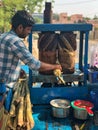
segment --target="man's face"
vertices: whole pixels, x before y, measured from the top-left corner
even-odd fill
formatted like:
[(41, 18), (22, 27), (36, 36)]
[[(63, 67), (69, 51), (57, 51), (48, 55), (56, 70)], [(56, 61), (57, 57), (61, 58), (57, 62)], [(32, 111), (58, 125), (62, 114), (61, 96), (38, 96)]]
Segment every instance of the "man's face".
[(31, 33), (32, 27), (26, 27), (24, 28), (23, 26), (20, 26), (19, 30), (18, 28), (18, 36), (21, 38), (25, 38)]

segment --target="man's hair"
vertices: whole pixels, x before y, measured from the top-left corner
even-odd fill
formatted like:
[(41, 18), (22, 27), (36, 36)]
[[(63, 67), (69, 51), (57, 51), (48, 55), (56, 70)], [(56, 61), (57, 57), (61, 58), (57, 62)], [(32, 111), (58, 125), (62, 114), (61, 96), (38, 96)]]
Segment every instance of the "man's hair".
[(35, 24), (35, 22), (33, 18), (27, 11), (23, 10), (19, 10), (19, 12), (18, 10), (14, 16), (13, 16), (11, 20), (12, 28), (16, 29), (21, 23), (25, 29), (25, 27), (33, 26), (31, 25)]

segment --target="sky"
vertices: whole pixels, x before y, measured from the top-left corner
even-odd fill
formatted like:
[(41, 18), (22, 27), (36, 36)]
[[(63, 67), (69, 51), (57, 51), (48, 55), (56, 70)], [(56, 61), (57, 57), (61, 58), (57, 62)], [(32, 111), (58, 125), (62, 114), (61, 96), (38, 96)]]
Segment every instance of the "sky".
[[(67, 13), (68, 17), (69, 16), (73, 14), (83, 14), (84, 17), (88, 17), (93, 18), (95, 15), (98, 16), (98, 0), (54, 0), (55, 2), (56, 3), (52, 4), (53, 8), (52, 9), (53, 13), (63, 13), (61, 12)], [(47, 2), (51, 2), (51, 0), (47, 0)]]

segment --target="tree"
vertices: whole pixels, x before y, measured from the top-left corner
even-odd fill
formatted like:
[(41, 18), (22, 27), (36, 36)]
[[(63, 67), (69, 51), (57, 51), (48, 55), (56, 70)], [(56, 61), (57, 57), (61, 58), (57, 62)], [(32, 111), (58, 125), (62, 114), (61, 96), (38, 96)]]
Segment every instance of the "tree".
[(87, 17), (82, 18), (86, 21), (91, 20), (89, 19), (91, 18)]
[(98, 20), (98, 16), (95, 15), (93, 19), (94, 20)]
[(53, 19), (57, 20), (58, 22), (59, 18), (59, 14), (55, 13), (53, 15)]
[(15, 11), (19, 9), (23, 9), (24, 7), (24, 3), (23, 5), (24, 0), (19, 1), (21, 0), (14, 1), (12, 0), (8, 1), (10, 0), (2, 0), (2, 4), (0, 8), (0, 14), (1, 18), (0, 23), (0, 30), (4, 32), (8, 30), (6, 29), (9, 29), (11, 25), (10, 24), (10, 20), (12, 16), (15, 12)]
[(31, 14), (35, 12), (33, 11), (41, 12), (42, 9), (44, 4), (44, 2), (43, 4), (44, 0), (1, 0), (0, 9), (0, 18), (1, 16), (0, 24), (0, 31), (4, 32), (8, 30), (9, 30), (11, 25), (10, 24), (10, 20), (14, 13), (18, 10), (24, 9), (31, 13)]

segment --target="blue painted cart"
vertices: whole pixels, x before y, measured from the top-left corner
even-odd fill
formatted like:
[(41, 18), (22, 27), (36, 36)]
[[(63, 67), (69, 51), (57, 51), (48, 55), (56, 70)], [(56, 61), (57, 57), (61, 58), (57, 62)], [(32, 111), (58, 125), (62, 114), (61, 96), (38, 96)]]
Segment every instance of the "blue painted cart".
[[(33, 26), (31, 34), (29, 36), (29, 49), (32, 54), (33, 39), (33, 35), (31, 35), (35, 32), (41, 32), (46, 31), (44, 32), (51, 31), (78, 31), (80, 35), (79, 40), (79, 62), (78, 71), (76, 70), (74, 74), (71, 74), (63, 75), (65, 81), (72, 81), (70, 82), (78, 81), (78, 83), (76, 86), (70, 86), (72, 87), (66, 86), (59, 86), (45, 87), (46, 88), (32, 86), (32, 83), (35, 82), (51, 82), (51, 79), (54, 79), (55, 82), (55, 80), (54, 76), (50, 77), (46, 75), (44, 76), (45, 75), (36, 74), (38, 75), (33, 75), (31, 70), (29, 70), (29, 82), (31, 98), (31, 101), (33, 105), (33, 117), (35, 121), (35, 128), (34, 126), (33, 130), (72, 130), (73, 122), (75, 123), (84, 123), (80, 121), (75, 121), (71, 114), (70, 117), (62, 119), (58, 119), (53, 117), (51, 113), (51, 108), (49, 104), (52, 99), (59, 98), (67, 99), (71, 101), (77, 99), (82, 99), (89, 100), (89, 94), (90, 90), (98, 86), (96, 85), (94, 85), (88, 84), (88, 77), (87, 79), (88, 73), (88, 47), (89, 37), (89, 33), (92, 29), (92, 25), (90, 24), (37, 24)], [(98, 130), (98, 126), (95, 126), (93, 123), (92, 118), (90, 121), (90, 126), (89, 124), (86, 130)], [(78, 84), (81, 83), (82, 82), (83, 83), (82, 85)], [(83, 54), (84, 56), (84, 60), (82, 60), (83, 58)]]

